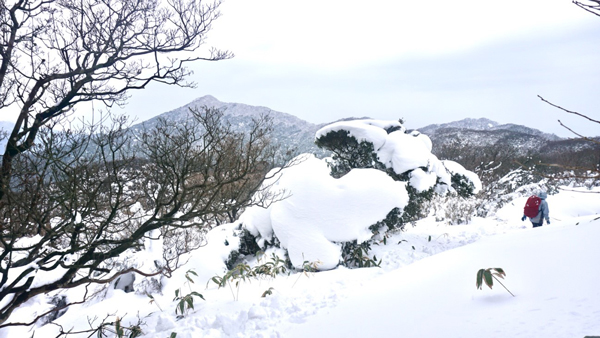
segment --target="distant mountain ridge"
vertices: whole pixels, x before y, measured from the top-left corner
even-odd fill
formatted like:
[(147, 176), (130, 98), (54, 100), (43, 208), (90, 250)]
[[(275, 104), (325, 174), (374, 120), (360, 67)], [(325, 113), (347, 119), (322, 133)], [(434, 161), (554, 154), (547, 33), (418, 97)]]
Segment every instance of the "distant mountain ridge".
[(137, 129), (145, 127), (151, 127), (161, 118), (177, 121), (184, 121), (190, 118), (191, 114), (190, 109), (199, 109), (205, 107), (221, 109), (223, 111), (225, 120), (230, 123), (233, 129), (237, 131), (243, 131), (252, 124), (252, 119), (262, 115), (268, 114), (273, 120), (274, 128), (274, 141), (285, 148), (288, 147), (295, 148), (299, 152), (306, 152), (320, 154), (324, 152), (314, 144), (314, 138), (316, 131), (322, 126), (308, 122), (290, 114), (276, 111), (266, 107), (249, 105), (240, 103), (230, 103), (222, 102), (210, 95), (206, 95), (195, 100), (185, 105), (132, 126), (132, 129)]
[(500, 124), (494, 121), (484, 118), (472, 119), (474, 118), (464, 118), (466, 119), (443, 124), (434, 124), (416, 129), (427, 135), (433, 135), (439, 133), (446, 133), (450, 132), (454, 129), (478, 131), (506, 131), (525, 134), (543, 138), (550, 141), (557, 141), (562, 139), (554, 134), (545, 133), (539, 130), (525, 126), (510, 123), (508, 124)]
[[(273, 119), (275, 130), (274, 137), (276, 142), (286, 148), (296, 148), (298, 152), (307, 152), (322, 155), (327, 154), (314, 144), (314, 136), (317, 130), (328, 124), (314, 124), (289, 114), (276, 111), (266, 107), (249, 105), (240, 103), (230, 103), (222, 102), (209, 94), (198, 98), (185, 105), (133, 126), (132, 128), (150, 127), (160, 118), (182, 121), (190, 117), (190, 108), (197, 109), (205, 106), (223, 109), (225, 118), (235, 130), (242, 131), (251, 122), (252, 118), (264, 114), (269, 114)], [(433, 153), (444, 145), (451, 143), (464, 146), (509, 145), (518, 149), (523, 154), (533, 151), (537, 151), (543, 148), (548, 150), (548, 144), (563, 140), (554, 134), (549, 134), (530, 127), (514, 124), (501, 124), (486, 118), (467, 118), (462, 120), (443, 124), (434, 124), (416, 129), (431, 138), (434, 146)], [(345, 118), (344, 120), (352, 120), (357, 118)]]
[(485, 118), (474, 119), (470, 117), (462, 120), (443, 124), (432, 124), (417, 130), (430, 137), (433, 144), (433, 153), (439, 156), (444, 153), (443, 148), (452, 145), (459, 148), (469, 147), (482, 149), (491, 146), (514, 150), (515, 156), (527, 156), (537, 153), (552, 153), (567, 152), (593, 146), (594, 145), (561, 138), (553, 134), (545, 133), (539, 130), (522, 125), (512, 124), (501, 124)]
[[(553, 134), (549, 134), (530, 127), (514, 124), (501, 124), (486, 118), (467, 118), (462, 120), (441, 124), (432, 124), (416, 130), (429, 136), (433, 142), (434, 154), (444, 145), (455, 144), (466, 146), (482, 147), (488, 145), (510, 146), (519, 149), (519, 153), (526, 154), (532, 151), (561, 152), (590, 147), (589, 143), (579, 140), (563, 139)], [(314, 144), (314, 138), (316, 131), (327, 124), (314, 124), (287, 113), (279, 112), (263, 106), (252, 106), (247, 104), (222, 102), (209, 94), (198, 98), (187, 104), (132, 126), (132, 131), (138, 131), (145, 127), (152, 127), (161, 118), (177, 121), (184, 121), (190, 118), (190, 109), (199, 109), (203, 107), (213, 107), (223, 110), (225, 120), (237, 131), (246, 131), (253, 118), (263, 114), (269, 114), (273, 120), (274, 126), (274, 141), (284, 148), (295, 148), (298, 153), (306, 152), (313, 153), (323, 157), (328, 154)], [(10, 122), (0, 121), (0, 129), (11, 130), (14, 124)], [(7, 140), (0, 140), (0, 146), (4, 147)], [(357, 119), (350, 117), (341, 120), (350, 120)]]

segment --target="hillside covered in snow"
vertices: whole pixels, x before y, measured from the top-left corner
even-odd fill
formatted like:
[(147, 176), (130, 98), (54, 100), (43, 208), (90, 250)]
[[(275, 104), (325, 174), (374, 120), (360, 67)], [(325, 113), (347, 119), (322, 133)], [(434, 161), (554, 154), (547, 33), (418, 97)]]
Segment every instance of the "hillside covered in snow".
[[(600, 292), (597, 287), (599, 272), (594, 268), (600, 253), (596, 240), (600, 235), (600, 193), (563, 191), (548, 198), (552, 217), (551, 224), (535, 229), (519, 219), (526, 197), (517, 198), (497, 212), (495, 217), (474, 219), (470, 224), (451, 226), (430, 217), (374, 246), (373, 253), (382, 260), (381, 267), (357, 269), (339, 268), (324, 272), (296, 272), (230, 283), (222, 288), (210, 280), (215, 276), (222, 276), (226, 268), (223, 261), (227, 241), (236, 240), (226, 234), (235, 224), (215, 228), (208, 235), (208, 244), (189, 257), (189, 261), (173, 278), (166, 280), (163, 292), (150, 299), (147, 295), (110, 289), (88, 304), (74, 306), (55, 322), (63, 328), (77, 330), (88, 327), (88, 320), (103, 318), (107, 313), (119, 316), (124, 325), (143, 319), (142, 337), (168, 337), (174, 332), (177, 337), (395, 337), (399, 335), (410, 337), (534, 337), (579, 337), (599, 335)], [(512, 296), (495, 281), (493, 288), (475, 289), (476, 273), (480, 268), (500, 267), (507, 273), (502, 282), (516, 297)], [(196, 298), (193, 308), (183, 316), (176, 315), (177, 302), (172, 300), (177, 289), (184, 293), (198, 291), (205, 299)], [(0, 337), (24, 337), (33, 334), (28, 328), (0, 329)], [(58, 326), (35, 327), (35, 337), (54, 337)], [(42, 310), (40, 303), (32, 302), (22, 312), (37, 312)], [(194, 270), (193, 283), (186, 282), (185, 271)], [(269, 257), (265, 256), (252, 264), (269, 263)]]
[[(128, 272), (104, 283), (84, 285), (42, 293), (19, 306), (10, 316), (11, 324), (0, 328), (0, 338), (29, 336), (56, 337), (307, 337), (424, 336), (479, 337), (535, 336), (554, 337), (595, 335), (599, 332), (600, 294), (595, 283), (600, 275), (594, 267), (600, 252), (594, 240), (600, 235), (600, 191), (593, 175), (587, 180), (541, 178), (519, 168), (486, 188), (476, 174), (453, 161), (439, 159), (432, 152), (432, 139), (418, 132), (409, 132), (400, 122), (361, 119), (343, 121), (324, 126), (314, 134), (318, 144), (334, 154), (322, 160), (309, 153), (298, 156), (283, 168), (273, 168), (253, 197), (257, 202), (229, 224), (196, 219), (198, 227), (174, 237), (155, 230), (110, 262), (114, 267), (161, 272), (174, 250), (182, 250), (187, 245), (198, 245), (194, 250), (180, 251), (175, 257), (179, 268), (165, 274)], [(17, 260), (7, 282), (10, 288), (34, 288), (58, 281), (78, 255), (65, 255), (56, 270), (35, 262), (22, 266)], [(551, 222), (537, 229), (521, 218), (527, 196), (547, 190)], [(139, 215), (128, 222), (155, 218), (146, 205), (136, 203), (123, 213)], [(23, 251), (45, 238), (43, 234), (19, 237), (10, 245)], [(492, 268), (502, 272), (478, 287), (480, 271)], [(76, 214), (73, 221), (80, 225), (99, 219)], [(45, 250), (60, 250), (61, 243), (47, 243)], [(144, 191), (159, 189), (148, 184)], [(27, 284), (18, 285), (25, 275)]]

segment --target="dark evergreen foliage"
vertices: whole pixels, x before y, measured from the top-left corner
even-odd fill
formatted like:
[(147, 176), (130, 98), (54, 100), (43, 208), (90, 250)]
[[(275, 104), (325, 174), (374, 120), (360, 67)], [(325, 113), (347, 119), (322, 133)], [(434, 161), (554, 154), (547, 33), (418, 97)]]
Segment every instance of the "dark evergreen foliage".
[(331, 175), (336, 178), (340, 178), (346, 174), (351, 170), (355, 168), (372, 168), (385, 170), (385, 166), (378, 160), (373, 144), (367, 141), (363, 141), (359, 142), (355, 137), (349, 135), (349, 131), (343, 130), (339, 130), (330, 132), (316, 139), (315, 143), (319, 148), (326, 149), (332, 152), (333, 163), (329, 164), (331, 171)]
[(474, 195), (473, 194), (475, 187), (471, 181), (465, 176), (461, 174), (453, 174), (451, 177), (451, 186), (456, 190), (457, 194), (461, 197), (467, 198)]
[(418, 220), (427, 216), (429, 210), (424, 207), (429, 203), (434, 195), (434, 191), (433, 187), (428, 190), (422, 192), (418, 192), (415, 188), (409, 185), (405, 185), (409, 196), (409, 201), (403, 210), (399, 223), (401, 228), (403, 228), (405, 224), (411, 223), (414, 224)]
[(366, 241), (359, 244), (355, 239), (354, 241), (346, 242), (341, 243), (342, 253), (342, 262), (339, 262), (343, 265), (350, 268), (355, 267), (361, 268), (366, 267), (379, 267), (382, 261), (381, 259), (378, 261), (376, 256), (369, 257), (369, 252), (371, 248), (369, 241)]

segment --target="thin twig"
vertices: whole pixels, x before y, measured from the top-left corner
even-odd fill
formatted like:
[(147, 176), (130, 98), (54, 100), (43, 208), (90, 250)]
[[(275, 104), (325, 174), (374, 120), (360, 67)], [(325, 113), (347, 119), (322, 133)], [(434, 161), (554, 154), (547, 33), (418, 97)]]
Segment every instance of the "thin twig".
[(574, 134), (585, 140), (593, 143), (600, 144), (600, 141), (584, 136), (576, 132), (562, 123), (559, 119), (558, 121), (560, 125)]
[(600, 124), (600, 121), (596, 120), (593, 119), (583, 114), (569, 110), (557, 105), (550, 102), (545, 99), (539, 95), (537, 96), (543, 101), (547, 103), (552, 106), (571, 114), (577, 115), (584, 118), (589, 120), (590, 121)]
[(597, 16), (600, 16), (600, 7), (600, 2), (592, 0), (589, 0), (598, 3), (598, 5), (597, 6), (589, 5), (582, 4), (581, 2), (577, 1), (573, 1), (574, 4), (583, 9)]

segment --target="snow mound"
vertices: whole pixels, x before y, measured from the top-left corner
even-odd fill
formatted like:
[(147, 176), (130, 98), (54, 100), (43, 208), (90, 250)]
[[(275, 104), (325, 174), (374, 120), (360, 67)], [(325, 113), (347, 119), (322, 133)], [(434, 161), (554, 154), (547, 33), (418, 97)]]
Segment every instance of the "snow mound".
[(324, 127), (317, 131), (315, 138), (317, 139), (331, 132), (343, 130), (348, 131), (349, 135), (357, 139), (358, 142), (365, 141), (371, 142), (376, 150), (385, 144), (387, 137), (387, 133), (386, 129), (395, 128), (400, 128), (402, 131), (404, 127), (397, 121), (367, 120), (354, 120), (350, 121), (344, 121), (333, 123)]
[(398, 175), (408, 171), (421, 167), (427, 167), (430, 163), (438, 161), (437, 157), (431, 153), (425, 138), (429, 138), (425, 135), (421, 134), (416, 136), (397, 131), (388, 135), (385, 145), (377, 152), (380, 161), (388, 167), (393, 169)]
[(263, 240), (270, 240), (273, 233), (279, 240), (282, 247), (287, 249), (292, 265), (301, 268), (304, 262), (320, 262), (318, 266), (319, 270), (328, 270), (337, 266), (341, 258), (341, 247), (334, 242), (343, 242), (356, 240), (360, 243), (369, 239), (373, 235), (368, 227), (385, 218), (393, 208), (404, 209), (409, 199), (404, 182), (395, 181), (382, 171), (371, 169), (354, 169), (340, 179), (332, 178), (326, 162), (311, 156), (304, 155), (304, 160), (298, 165), (285, 169), (282, 173), (277, 184), (277, 189), (283, 189), (289, 193), (289, 197), (273, 204), (266, 210), (258, 207), (250, 208), (239, 219), (249, 231)]

